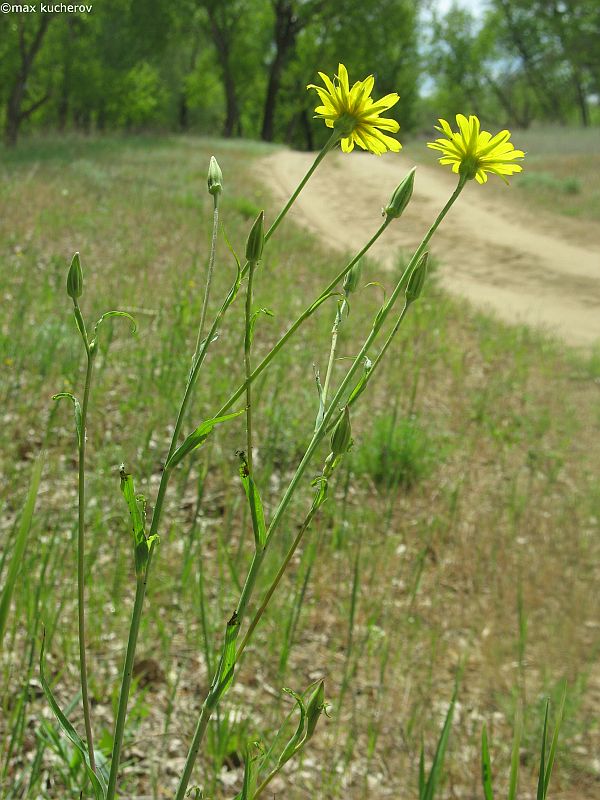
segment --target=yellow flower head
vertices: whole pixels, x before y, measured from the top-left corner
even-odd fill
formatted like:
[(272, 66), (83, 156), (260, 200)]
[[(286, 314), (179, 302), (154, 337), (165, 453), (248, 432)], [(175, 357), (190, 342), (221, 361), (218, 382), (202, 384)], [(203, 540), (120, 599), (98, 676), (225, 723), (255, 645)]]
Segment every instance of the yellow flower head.
[(440, 126), (435, 128), (445, 134), (448, 139), (438, 139), (434, 142), (428, 143), (429, 148), (440, 151), (443, 155), (439, 160), (441, 164), (451, 165), (454, 172), (469, 179), (475, 178), (480, 185), (486, 182), (488, 172), (498, 175), (507, 183), (506, 177), (523, 170), (520, 164), (513, 163), (515, 159), (522, 159), (526, 155), (523, 151), (515, 149), (509, 140), (511, 135), (506, 129), (493, 136), (490, 132), (480, 130), (480, 120), (475, 116), (470, 116), (468, 120), (463, 114), (456, 114), (456, 121), (460, 132), (453, 132), (447, 120), (439, 119)]
[(350, 90), (347, 69), (340, 63), (338, 69), (338, 74), (333, 81), (321, 71), (319, 74), (324, 83), (325, 88), (310, 83), (307, 88), (316, 90), (323, 105), (315, 107), (316, 117), (324, 120), (327, 127), (338, 129), (342, 135), (341, 144), (343, 152), (351, 152), (356, 144), (363, 149), (379, 155), (385, 153), (388, 149), (397, 152), (401, 149), (401, 143), (381, 131), (396, 133), (399, 129), (398, 121), (392, 119), (382, 118), (378, 115), (396, 105), (399, 99), (398, 93), (391, 93), (375, 102), (370, 95), (374, 85), (374, 79), (372, 75), (361, 81), (357, 81)]

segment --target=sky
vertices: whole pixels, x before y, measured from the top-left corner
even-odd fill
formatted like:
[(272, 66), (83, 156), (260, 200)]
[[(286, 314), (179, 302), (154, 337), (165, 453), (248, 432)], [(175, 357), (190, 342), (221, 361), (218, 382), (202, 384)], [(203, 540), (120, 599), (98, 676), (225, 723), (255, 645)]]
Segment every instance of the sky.
[[(477, 16), (481, 15), (485, 9), (486, 5), (485, 0), (455, 0), (458, 5), (470, 11)], [(432, 4), (439, 12), (446, 13), (450, 8), (453, 3), (453, 0), (435, 0)]]

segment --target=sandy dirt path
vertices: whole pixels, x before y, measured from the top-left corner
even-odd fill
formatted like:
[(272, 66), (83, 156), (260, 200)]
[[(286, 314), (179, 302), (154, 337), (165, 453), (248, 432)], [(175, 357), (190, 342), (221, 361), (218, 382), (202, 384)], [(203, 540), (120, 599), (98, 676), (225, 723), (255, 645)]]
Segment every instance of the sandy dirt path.
[[(589, 345), (600, 339), (600, 225), (549, 214), (534, 213), (501, 195), (503, 187), (481, 186), (469, 184), (434, 237), (431, 250), (441, 260), (440, 279), (446, 290), (470, 299), (476, 306), (493, 311), (509, 322), (524, 322), (564, 338), (570, 345)], [(357, 251), (381, 223), (381, 207), (386, 204), (393, 190), (414, 163), (406, 156), (393, 154), (377, 157), (367, 154), (344, 155), (339, 152), (329, 155), (305, 188), (289, 216), (321, 237), (328, 245), (344, 251)], [(447, 168), (422, 166), (417, 169), (414, 196), (402, 219), (392, 224), (370, 253), (386, 266), (394, 266), (399, 249), (413, 250), (455, 186), (455, 179)], [(312, 162), (314, 155), (281, 149), (261, 160), (259, 171), (279, 200), (285, 200)], [(506, 192), (519, 191), (514, 186)]]

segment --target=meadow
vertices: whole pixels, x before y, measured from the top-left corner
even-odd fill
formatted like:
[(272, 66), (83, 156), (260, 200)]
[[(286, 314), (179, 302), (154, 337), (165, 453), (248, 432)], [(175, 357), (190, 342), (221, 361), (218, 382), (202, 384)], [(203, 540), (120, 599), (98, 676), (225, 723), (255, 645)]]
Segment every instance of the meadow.
[[(429, 764), (458, 675), (458, 699), (443, 772), (442, 798), (481, 797), (480, 744), (482, 723), (487, 722), (494, 774), (501, 795), (508, 781), (513, 725), (522, 709), (521, 798), (534, 797), (545, 697), (551, 697), (551, 721), (567, 679), (568, 693), (551, 793), (554, 798), (600, 798), (600, 597), (599, 396), (599, 351), (576, 352), (525, 327), (507, 326), (442, 293), (433, 279), (408, 316), (368, 400), (352, 418), (354, 445), (331, 485), (330, 494), (244, 657), (236, 682), (215, 720), (194, 776), (206, 799), (231, 798), (240, 789), (246, 742), (271, 738), (294, 704), (281, 687), (298, 690), (323, 677), (331, 718), (323, 720), (304, 755), (271, 784), (273, 796), (291, 798), (415, 798), (421, 741)], [(211, 229), (211, 199), (205, 188), (209, 157), (216, 154), (225, 176), (220, 218), (233, 249), (242, 253), (250, 225), (262, 208), (271, 221), (276, 211), (255, 164), (268, 145), (184, 137), (34, 139), (4, 156), (0, 172), (4, 196), (0, 229), (2, 460), (0, 515), (0, 582), (4, 582), (34, 460), (45, 451), (41, 488), (0, 655), (0, 794), (8, 798), (78, 798), (83, 766), (59, 732), (40, 688), (38, 661), (42, 627), (46, 630), (47, 671), (57, 697), (82, 731), (78, 692), (76, 594), (77, 462), (71, 409), (50, 400), (57, 391), (81, 391), (85, 364), (64, 285), (72, 252), (80, 250), (87, 287), (80, 305), (91, 320), (109, 308), (126, 309), (139, 321), (135, 336), (124, 320), (106, 321), (97, 358), (88, 420), (88, 658), (97, 747), (109, 754), (119, 679), (134, 592), (129, 524), (118, 481), (122, 461), (152, 506), (195, 343)], [(245, 573), (253, 545), (236, 453), (246, 445), (243, 421), (233, 420), (173, 476), (141, 628), (124, 754), (123, 798), (172, 798), (222, 631)], [(318, 404), (312, 364), (325, 367), (335, 306), (326, 302), (256, 383), (256, 478), (267, 510), (291, 474), (314, 427)], [(258, 319), (255, 337), (256, 356), (268, 351), (288, 325), (343, 266), (345, 261), (287, 220), (266, 252), (255, 279), (256, 304), (273, 312)], [(206, 420), (243, 378), (243, 322), (231, 312), (212, 348), (191, 411), (191, 419)], [(551, 145), (532, 158), (523, 194), (547, 208), (552, 189), (530, 190), (535, 181), (577, 179), (582, 195), (563, 193), (557, 211), (599, 218), (597, 189), (588, 180), (588, 153), (573, 146), (567, 173), (555, 172)], [(340, 332), (339, 358), (353, 357), (395, 276), (366, 259), (361, 282)], [(311, 490), (307, 479), (273, 545), (256, 597), (266, 589), (302, 518)], [(220, 237), (211, 306), (215, 311), (236, 271), (224, 237)]]

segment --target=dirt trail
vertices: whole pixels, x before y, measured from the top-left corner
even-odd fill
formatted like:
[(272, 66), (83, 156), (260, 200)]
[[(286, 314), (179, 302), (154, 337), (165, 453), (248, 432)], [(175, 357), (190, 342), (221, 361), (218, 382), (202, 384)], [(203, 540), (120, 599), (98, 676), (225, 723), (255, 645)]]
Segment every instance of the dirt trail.
[[(468, 298), (480, 307), (493, 310), (505, 320), (539, 326), (575, 345), (589, 345), (600, 339), (600, 225), (547, 214), (533, 213), (505, 200), (492, 186), (468, 185), (436, 234), (431, 249), (441, 260), (440, 279), (447, 290)], [(380, 210), (413, 162), (403, 154), (378, 157), (367, 154), (344, 155), (338, 152), (327, 157), (303, 191), (289, 215), (321, 237), (330, 246), (353, 253), (367, 241), (381, 221)], [(447, 168), (418, 166), (414, 196), (402, 219), (392, 224), (370, 253), (389, 267), (394, 264), (399, 249), (414, 248), (455, 186), (455, 179)], [(260, 176), (269, 180), (273, 191), (280, 200), (287, 198), (313, 160), (312, 154), (280, 150), (261, 160)]]

